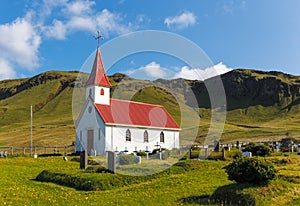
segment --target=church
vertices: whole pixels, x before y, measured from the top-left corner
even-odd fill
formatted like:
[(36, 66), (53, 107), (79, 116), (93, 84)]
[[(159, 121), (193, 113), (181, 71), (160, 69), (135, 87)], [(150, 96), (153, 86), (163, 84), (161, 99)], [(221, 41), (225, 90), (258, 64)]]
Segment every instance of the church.
[(76, 151), (81, 151), (86, 150), (90, 156), (105, 155), (107, 151), (123, 152), (130, 153), (137, 151), (151, 151), (159, 147), (168, 149), (179, 148), (179, 136), (180, 128), (172, 117), (163, 106), (138, 102), (110, 98), (110, 92), (111, 84), (106, 74), (101, 55), (100, 47), (98, 46), (90, 75), (85, 85), (86, 91), (86, 95), (85, 103), (79, 116), (75, 124), (76, 130)]

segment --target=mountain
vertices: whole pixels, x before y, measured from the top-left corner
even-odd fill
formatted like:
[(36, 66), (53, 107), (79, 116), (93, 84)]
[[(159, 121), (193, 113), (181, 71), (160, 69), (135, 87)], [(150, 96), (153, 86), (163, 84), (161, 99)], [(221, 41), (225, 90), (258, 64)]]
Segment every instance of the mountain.
[[(89, 74), (76, 72), (50, 71), (28, 78), (0, 81), (0, 145), (28, 145), (30, 133), (30, 105), (33, 104), (33, 133), (34, 145), (68, 145), (75, 141), (75, 134), (73, 118), (79, 112), (72, 114), (72, 103), (73, 91), (79, 91), (79, 98), (73, 102), (73, 107), (79, 110), (84, 101), (84, 84)], [(239, 69), (226, 73), (221, 76), (226, 95), (227, 105), (227, 119), (221, 141), (225, 142), (238, 140), (245, 141), (276, 140), (287, 135), (300, 139), (300, 77), (278, 72), (266, 72), (254, 70)], [(203, 81), (179, 79), (167, 80), (159, 79), (155, 81), (138, 80), (118, 73), (109, 77), (112, 84), (112, 98), (131, 99), (131, 100), (164, 105), (178, 123), (190, 120), (182, 120), (180, 110), (185, 114), (190, 111), (198, 111), (201, 118), (197, 141), (203, 141), (209, 129), (211, 116), (209, 95), (205, 86), (215, 81), (217, 77)], [(190, 99), (191, 92), (195, 93), (196, 101)], [(188, 135), (187, 131), (183, 131), (182, 135)], [(180, 95), (174, 96), (174, 92)], [(172, 91), (167, 89), (172, 87)]]

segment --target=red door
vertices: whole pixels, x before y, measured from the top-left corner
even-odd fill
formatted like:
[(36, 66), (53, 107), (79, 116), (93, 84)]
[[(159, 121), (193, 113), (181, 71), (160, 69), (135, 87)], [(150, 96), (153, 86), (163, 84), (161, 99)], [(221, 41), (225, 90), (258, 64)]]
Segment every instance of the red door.
[(94, 130), (88, 130), (87, 141), (87, 151), (89, 155), (93, 155), (94, 153)]

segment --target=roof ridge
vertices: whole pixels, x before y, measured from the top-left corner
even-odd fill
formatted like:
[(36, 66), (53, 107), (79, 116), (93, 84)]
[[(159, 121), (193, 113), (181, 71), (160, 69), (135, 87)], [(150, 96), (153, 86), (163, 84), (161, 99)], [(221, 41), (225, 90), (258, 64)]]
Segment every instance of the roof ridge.
[(139, 104), (148, 105), (150, 105), (162, 107), (164, 108), (164, 106), (163, 105), (155, 104), (141, 102), (128, 100), (118, 99), (110, 98), (110, 100), (122, 101), (127, 102), (131, 102)]

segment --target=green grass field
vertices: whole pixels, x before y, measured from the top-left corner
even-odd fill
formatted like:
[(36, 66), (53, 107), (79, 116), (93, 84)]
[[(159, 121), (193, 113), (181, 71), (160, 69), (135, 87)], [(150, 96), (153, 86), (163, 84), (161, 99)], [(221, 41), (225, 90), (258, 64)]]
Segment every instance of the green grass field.
[[(130, 184), (130, 182), (125, 186), (112, 186), (112, 189), (101, 191), (80, 191), (67, 187), (50, 183), (40, 182), (33, 180), (41, 171), (45, 170), (74, 175), (81, 177), (89, 177), (103, 180), (108, 179), (123, 178), (119, 175), (96, 173), (87, 173), (79, 169), (79, 163), (71, 161), (64, 162), (61, 157), (55, 157), (39, 158), (35, 159), (26, 157), (0, 159), (0, 167), (1, 171), (0, 182), (0, 199), (1, 205), (215, 205), (219, 205), (221, 202), (209, 200), (209, 196), (215, 196), (219, 194), (226, 195), (230, 195), (231, 199), (242, 198), (246, 198), (254, 200), (256, 205), (299, 205), (300, 201), (300, 170), (299, 157), (293, 156), (287, 164), (281, 159), (288, 159), (285, 157), (272, 157), (268, 159), (278, 163), (277, 169), (279, 169), (280, 178), (272, 181), (269, 186), (255, 187), (245, 184), (237, 184), (227, 180), (227, 176), (222, 167), (229, 163), (228, 162), (218, 161), (193, 161), (194, 168), (182, 173), (178, 173), (161, 175), (156, 178), (150, 178), (137, 184)], [(229, 205), (228, 201), (225, 205)], [(240, 205), (244, 205), (242, 201)]]

